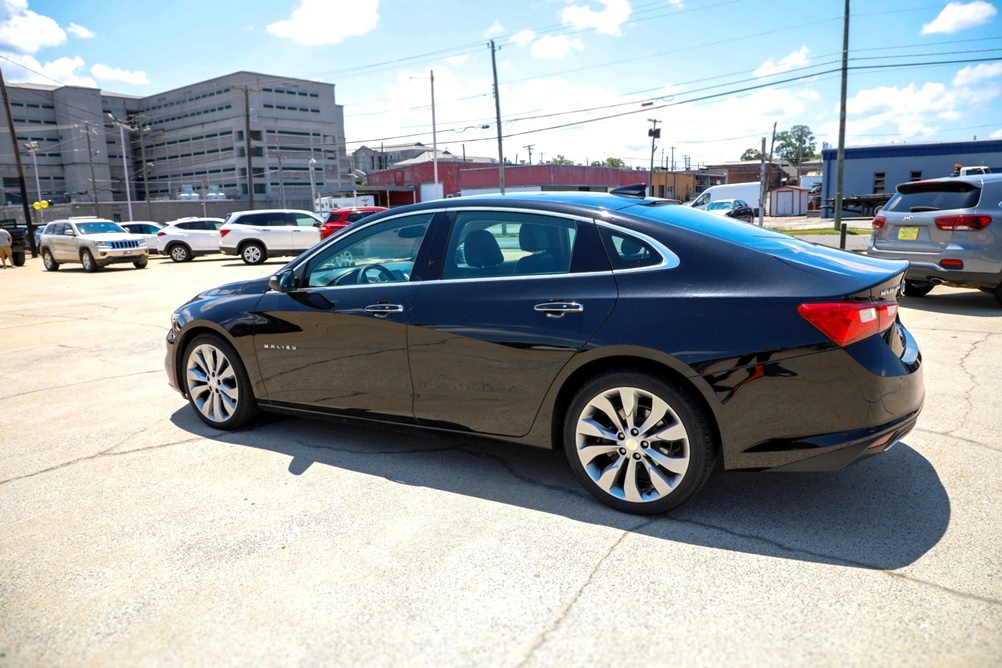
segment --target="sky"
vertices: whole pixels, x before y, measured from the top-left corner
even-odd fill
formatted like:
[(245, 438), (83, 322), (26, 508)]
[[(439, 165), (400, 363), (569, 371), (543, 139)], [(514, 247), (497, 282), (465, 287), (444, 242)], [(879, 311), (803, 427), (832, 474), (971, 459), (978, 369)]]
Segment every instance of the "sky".
[[(336, 102), (343, 105), (348, 149), (415, 142), (470, 156), (499, 156), (492, 70), (497, 67), (504, 156), (514, 162), (541, 162), (561, 156), (581, 165), (615, 156), (631, 167), (666, 166), (680, 169), (740, 159), (743, 152), (798, 124), (810, 127), (818, 144), (838, 145), (842, 47), (846, 0), (782, 3), (766, 0), (231, 0), (152, 2), (116, 0), (0, 0), (0, 66), (7, 81), (92, 86), (115, 94), (150, 95), (242, 70), (335, 84)], [(846, 119), (846, 146), (1002, 138), (1002, 21), (997, 0), (855, 0), (850, 7)], [(662, 129), (653, 149), (649, 130)]]

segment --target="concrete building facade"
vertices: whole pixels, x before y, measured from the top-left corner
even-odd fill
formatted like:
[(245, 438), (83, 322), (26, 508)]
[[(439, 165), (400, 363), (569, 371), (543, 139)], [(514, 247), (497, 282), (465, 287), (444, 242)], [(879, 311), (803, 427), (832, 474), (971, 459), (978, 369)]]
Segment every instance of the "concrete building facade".
[[(144, 200), (229, 199), (249, 205), (253, 194), (255, 208), (284, 206), (311, 209), (312, 197), (350, 192), (354, 183), (345, 147), (343, 107), (335, 102), (333, 84), (240, 72), (147, 97), (124, 96), (84, 87), (8, 84), (9, 103), (22, 158), (29, 201), (44, 199), (62, 203), (133, 202), (134, 219), (146, 218), (141, 205)], [(5, 205), (20, 203), (12, 145), (9, 141), (0, 143), (0, 168)]]

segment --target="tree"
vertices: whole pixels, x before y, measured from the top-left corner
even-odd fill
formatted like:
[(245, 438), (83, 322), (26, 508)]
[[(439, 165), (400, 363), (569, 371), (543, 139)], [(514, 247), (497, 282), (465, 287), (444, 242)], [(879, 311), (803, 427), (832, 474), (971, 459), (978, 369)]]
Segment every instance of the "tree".
[(560, 165), (570, 165), (574, 164), (572, 160), (568, 159), (562, 154), (558, 154), (555, 158), (552, 158), (549, 162), (553, 164)]
[(602, 161), (592, 161), (591, 166), (600, 167), (610, 167), (622, 169), (626, 166), (624, 161), (621, 159), (613, 157), (609, 157)]
[(741, 161), (757, 161), (761, 160), (762, 154), (758, 149), (753, 148), (749, 148), (744, 151), (740, 158)]
[(816, 155), (816, 139), (808, 126), (802, 125), (794, 125), (790, 130), (781, 132), (776, 135), (776, 155), (793, 165), (798, 167), (806, 161), (814, 159)]

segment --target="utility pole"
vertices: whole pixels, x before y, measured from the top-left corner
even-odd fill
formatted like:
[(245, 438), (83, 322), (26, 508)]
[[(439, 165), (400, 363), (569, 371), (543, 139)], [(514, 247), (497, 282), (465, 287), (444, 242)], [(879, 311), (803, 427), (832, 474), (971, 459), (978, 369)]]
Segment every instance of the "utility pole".
[(673, 178), (672, 189), (672, 195), (671, 195), (673, 199), (680, 199), (677, 195), (677, 176), (675, 168), (674, 153), (676, 147), (672, 146), (671, 149), (671, 169)]
[(764, 214), (765, 204), (764, 199), (766, 190), (765, 175), (766, 166), (765, 155), (765, 137), (762, 137), (761, 143), (761, 147), (760, 183), (758, 209), (758, 226), (764, 227)]
[(532, 158), (532, 149), (533, 149), (535, 145), (531, 144), (523, 147), (526, 148), (528, 152), (528, 165), (531, 166), (532, 164), (531, 160)]
[(499, 186), (501, 195), (505, 195), (505, 173), (503, 145), (499, 95), (499, 91), (495, 53), (496, 50), (494, 40), (490, 40), (489, 44), (491, 51), (494, 93), (496, 112), (497, 136), (499, 163)]
[(433, 175), (436, 200), (441, 197), (439, 190), (438, 157), (437, 154), (437, 138), (436, 115), (435, 105), (434, 82), (434, 72), (430, 69), (431, 93), (432, 126), (433, 132)]
[(777, 126), (777, 122), (774, 123), (768, 158), (768, 162), (766, 190), (768, 191), (770, 187), (772, 178), (773, 168), (772, 169)]
[[(36, 202), (41, 202), (42, 196), (40, 185), (40, 180), (37, 166), (36, 151), (38, 150), (39, 146), (38, 142), (30, 141), (23, 146), (28, 151), (32, 158), (34, 174), (36, 183), (36, 187), (37, 197)], [(44, 208), (40, 208), (40, 205), (35, 205), (39, 212), (40, 222), (44, 226)]]
[(654, 158), (656, 150), (656, 140), (660, 138), (660, 131), (657, 127), (658, 119), (649, 118), (648, 121), (653, 123), (652, 129), (648, 130), (648, 134), (651, 138), (651, 150), (650, 167), (648, 189), (649, 195), (653, 197), (653, 184), (654, 162)]
[[(249, 100), (250, 85), (233, 85), (230, 87), (243, 91), (245, 106), (244, 130), (245, 136), (245, 152), (249, 205), (249, 209), (255, 209), (252, 157), (251, 132), (250, 127), (251, 118)], [(311, 167), (311, 177), (312, 175), (312, 165)]]
[(10, 108), (10, 104), (6, 86), (0, 69), (0, 91), (2, 95), (8, 121), (8, 125), (18, 176), (20, 193), (25, 221), (27, 227), (29, 247), (33, 258), (37, 256), (37, 248), (34, 242), (34, 225), (31, 217), (24, 177), (20, 153)]
[(849, 33), (850, 0), (845, 0), (843, 46), (842, 52), (839, 126), (837, 157), (835, 202), (834, 221), (834, 228), (840, 231), (840, 246), (843, 250), (845, 246), (846, 229), (842, 223), (844, 164), (846, 117), (847, 79), (847, 68)]
[[(106, 115), (120, 128), (120, 138), (125, 184), (129, 221), (133, 220), (133, 214), (129, 175), (130, 171), (126, 154), (125, 129), (127, 125), (125, 122), (118, 119), (109, 111)], [(132, 127), (129, 127), (131, 136)]]
[(88, 154), (91, 178), (91, 188), (92, 200), (94, 205), (95, 217), (100, 217), (99, 203), (97, 199), (97, 190), (95, 173), (94, 168), (90, 123), (89, 121), (85, 121), (85, 132), (87, 139)]

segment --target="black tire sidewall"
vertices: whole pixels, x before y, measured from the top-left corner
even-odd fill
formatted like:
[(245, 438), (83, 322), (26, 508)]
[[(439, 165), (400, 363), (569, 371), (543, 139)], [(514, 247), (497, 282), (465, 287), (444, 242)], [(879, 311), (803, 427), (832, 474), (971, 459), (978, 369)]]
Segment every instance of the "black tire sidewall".
[[(246, 368), (235, 349), (221, 336), (209, 333), (196, 335), (185, 347), (179, 378), (184, 385), (184, 390), (192, 409), (201, 421), (210, 427), (226, 431), (233, 430), (245, 425), (257, 415), (258, 409)], [(210, 345), (216, 348), (225, 356), (235, 373), (239, 397), (237, 408), (227, 421), (214, 422), (205, 417), (195, 404), (185, 380), (188, 361), (194, 349), (201, 345)]]
[[(699, 491), (712, 471), (716, 449), (712, 430), (702, 409), (683, 388), (664, 379), (641, 372), (622, 371), (602, 374), (584, 384), (571, 402), (564, 420), (563, 445), (570, 467), (590, 494), (603, 503), (617, 510), (634, 514), (649, 515), (661, 514), (678, 507)], [(610, 495), (592, 481), (576, 453), (576, 424), (583, 409), (595, 396), (615, 387), (633, 387), (650, 392), (666, 402), (681, 420), (689, 436), (689, 468), (679, 485), (668, 495), (658, 500), (639, 503), (627, 501)]]

